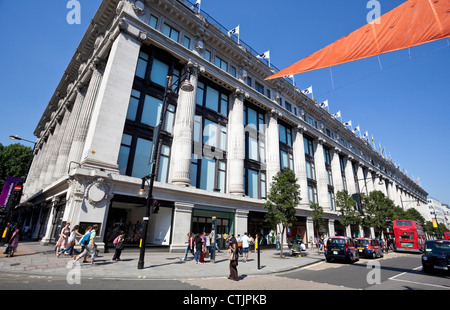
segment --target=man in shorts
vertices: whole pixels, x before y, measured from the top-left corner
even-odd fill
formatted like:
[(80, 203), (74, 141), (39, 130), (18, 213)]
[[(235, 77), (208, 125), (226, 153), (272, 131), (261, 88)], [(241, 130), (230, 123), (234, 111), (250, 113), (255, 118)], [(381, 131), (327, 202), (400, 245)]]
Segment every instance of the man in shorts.
[(245, 232), (243, 237), (241, 238), (242, 244), (243, 258), (243, 262), (246, 262), (248, 259), (248, 255), (250, 239), (247, 234), (247, 232)]

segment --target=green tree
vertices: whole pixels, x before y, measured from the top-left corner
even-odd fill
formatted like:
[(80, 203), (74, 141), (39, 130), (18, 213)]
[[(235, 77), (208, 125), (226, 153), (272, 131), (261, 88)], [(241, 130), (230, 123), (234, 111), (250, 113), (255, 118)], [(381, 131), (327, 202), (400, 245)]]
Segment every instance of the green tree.
[[(297, 180), (293, 171), (288, 169), (286, 169), (277, 173), (273, 178), (267, 200), (264, 206), (268, 211), (266, 214), (266, 219), (274, 228), (278, 225), (281, 226), (281, 244), (283, 244), (284, 232), (286, 227), (291, 227), (296, 218), (295, 214), (296, 212), (295, 208), (297, 207), (301, 200), (300, 193), (300, 187), (297, 183)], [(281, 246), (280, 257), (282, 257), (283, 249)]]
[(0, 189), (2, 189), (6, 180), (8, 176), (20, 177), (24, 177), (27, 173), (28, 165), (31, 159), (32, 153), (32, 149), (23, 145), (18, 143), (4, 146), (0, 142)]
[(386, 230), (390, 226), (395, 218), (395, 213), (396, 207), (393, 201), (388, 198), (380, 191), (373, 191), (366, 195), (361, 195), (362, 205), (363, 210), (365, 217), (365, 223), (368, 227), (372, 227), (376, 228), (380, 230)]
[(347, 194), (345, 191), (342, 190), (337, 192), (336, 197), (336, 205), (340, 210), (341, 216), (340, 220), (341, 224), (345, 226), (354, 225), (360, 225), (362, 220), (360, 212), (355, 209), (356, 203), (352, 196)]
[(315, 229), (317, 239), (319, 236), (319, 230), (324, 227), (324, 221), (323, 216), (324, 214), (323, 207), (322, 207), (317, 203), (310, 202), (310, 207), (312, 210), (312, 215), (313, 225)]

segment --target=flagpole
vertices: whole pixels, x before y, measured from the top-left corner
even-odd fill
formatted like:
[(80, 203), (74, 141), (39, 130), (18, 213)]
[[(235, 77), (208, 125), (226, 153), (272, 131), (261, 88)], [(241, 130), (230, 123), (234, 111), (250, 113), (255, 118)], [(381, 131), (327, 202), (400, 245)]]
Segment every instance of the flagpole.
[(238, 35), (238, 44), (240, 44), (240, 25), (238, 25), (238, 30), (239, 28)]

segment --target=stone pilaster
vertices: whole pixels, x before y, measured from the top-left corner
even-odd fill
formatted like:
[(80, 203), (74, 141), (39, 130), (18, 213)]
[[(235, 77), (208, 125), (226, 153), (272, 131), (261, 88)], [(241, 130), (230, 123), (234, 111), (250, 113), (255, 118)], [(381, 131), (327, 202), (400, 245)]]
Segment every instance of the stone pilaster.
[(117, 172), (117, 163), (122, 136), (131, 92), (134, 80), (136, 67), (140, 50), (141, 43), (126, 33), (122, 31), (115, 40), (112, 46), (100, 86), (94, 108), (92, 113), (81, 160), (81, 164), (87, 167), (99, 168), (108, 171)]

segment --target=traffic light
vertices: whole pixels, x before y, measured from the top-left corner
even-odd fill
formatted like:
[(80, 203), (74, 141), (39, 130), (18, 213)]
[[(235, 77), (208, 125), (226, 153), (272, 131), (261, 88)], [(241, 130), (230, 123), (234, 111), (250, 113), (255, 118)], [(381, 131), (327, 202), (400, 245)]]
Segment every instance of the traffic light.
[(152, 211), (153, 214), (157, 214), (159, 211), (160, 205), (159, 201), (155, 200), (153, 200)]

